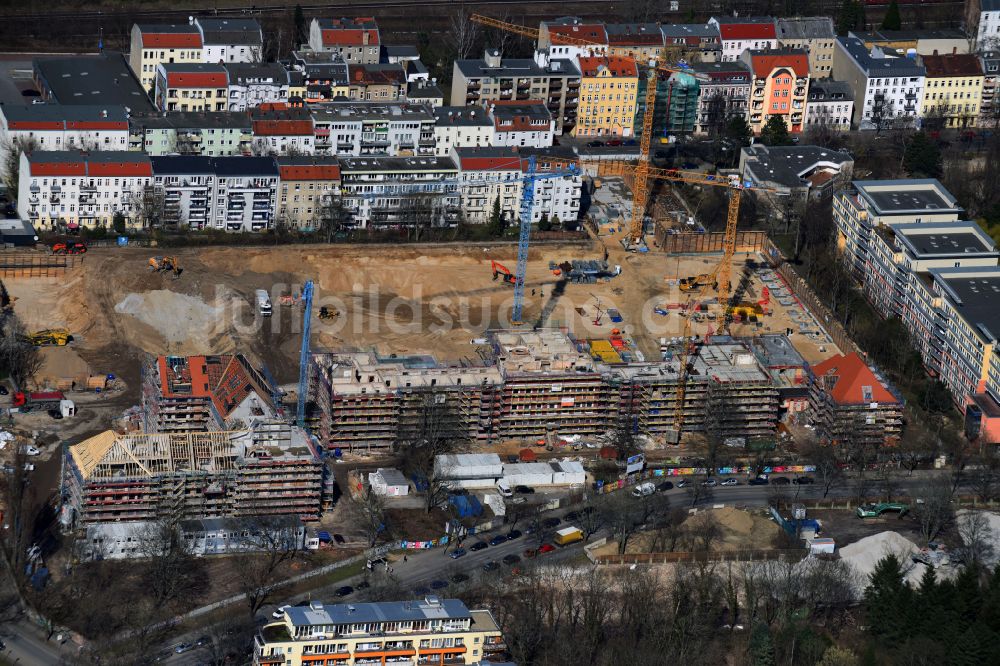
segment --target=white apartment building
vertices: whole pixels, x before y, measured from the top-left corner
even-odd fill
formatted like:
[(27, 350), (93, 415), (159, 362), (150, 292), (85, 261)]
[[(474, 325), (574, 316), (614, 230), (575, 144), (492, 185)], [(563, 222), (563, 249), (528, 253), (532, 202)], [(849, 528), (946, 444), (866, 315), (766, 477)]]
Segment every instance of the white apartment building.
[(194, 22), (202, 37), (204, 63), (250, 63), (263, 61), (263, 36), (261, 27), (257, 19), (195, 17)]
[(289, 75), (283, 66), (277, 63), (252, 63), (227, 63), (225, 67), (228, 73), (228, 96), (227, 109), (231, 111), (247, 111), (263, 104), (287, 103), (289, 95)]
[(896, 223), (942, 223), (959, 221), (963, 212), (956, 200), (937, 179), (902, 179), (904, 180), (853, 181), (852, 187), (839, 193), (834, 197), (833, 216), (837, 231), (837, 247), (843, 252), (845, 260), (860, 281), (868, 269), (869, 259), (868, 253), (873, 230), (881, 226)]
[(435, 120), (434, 129), (435, 155), (441, 157), (450, 156), (454, 148), (485, 148), (493, 145), (494, 123), (483, 107), (475, 106), (440, 106), (433, 110)]
[(730, 119), (737, 117), (746, 118), (748, 111), (748, 103), (753, 75), (749, 67), (740, 60), (730, 62), (712, 62), (694, 63), (692, 67), (695, 73), (701, 77), (697, 112), (694, 129), (695, 134), (721, 133)]
[(258, 155), (284, 155), (288, 154), (307, 155), (315, 154), (316, 139), (313, 119), (308, 109), (297, 107), (289, 107), (283, 104), (265, 104), (251, 110), (250, 114), (253, 139), (251, 145), (251, 153)]
[(7, 147), (15, 141), (20, 142), (21, 146), (43, 151), (83, 149), (93, 151), (120, 151), (127, 150), (129, 119), (123, 106), (77, 106), (52, 104), (38, 105), (19, 105), (1, 104), (0, 109), (0, 161), (5, 160)]
[[(597, 22), (586, 22), (576, 17), (566, 17), (552, 21), (542, 21), (540, 26), (535, 59), (539, 66), (546, 67), (551, 59), (563, 59), (575, 61), (581, 57), (608, 56), (608, 36), (604, 24)], [(560, 37), (568, 38), (560, 44)], [(580, 41), (586, 42), (580, 45)]]
[(806, 129), (822, 126), (838, 132), (850, 130), (854, 106), (851, 88), (846, 83), (829, 79), (817, 80), (813, 78), (810, 82), (806, 112)]
[(995, 51), (1000, 49), (1000, 0), (980, 0), (980, 8), (979, 23), (977, 31), (977, 48), (981, 51)]
[(435, 117), (427, 106), (402, 102), (334, 102), (312, 107), (311, 111), (315, 127), (317, 153), (344, 156), (375, 156), (384, 157), (407, 156), (430, 156), (435, 154)]
[(709, 18), (708, 24), (716, 27), (719, 31), (722, 44), (722, 61), (729, 62), (739, 60), (743, 52), (748, 49), (752, 50), (775, 49), (778, 44), (775, 19), (768, 17), (748, 17), (742, 18), (736, 17), (721, 16)]
[(343, 206), (351, 213), (355, 228), (406, 228), (416, 226), (428, 226), (439, 227), (452, 226), (459, 221), (461, 201), (457, 166), (451, 158), (429, 157), (350, 157), (341, 159), (341, 189)]
[(475, 224), (489, 224), (495, 201), (499, 199), (501, 215), (510, 224), (516, 224), (519, 218), (522, 194), (523, 158), (512, 150), (500, 148), (454, 148), (452, 155), (460, 170), (461, 188), (461, 206), (466, 221)]
[(535, 180), (534, 193), (534, 204), (531, 210), (531, 221), (536, 224), (546, 215), (549, 221), (558, 224), (574, 223), (579, 219), (583, 180), (580, 172), (578, 158), (572, 150), (558, 147), (540, 150), (518, 151), (525, 157), (522, 161), (522, 171), (526, 176), (529, 171), (529, 157), (534, 156), (537, 174), (565, 173), (570, 167), (576, 167), (577, 175), (567, 175)]
[(502, 146), (544, 148), (552, 146), (555, 133), (555, 123), (544, 103), (538, 100), (519, 102), (497, 100), (487, 103), (487, 110), (493, 122), (494, 134), (491, 143), (495, 146)]
[(853, 37), (838, 37), (834, 53), (833, 78), (846, 83), (850, 86), (854, 100), (852, 128), (866, 130), (879, 130), (912, 127), (920, 115), (925, 83), (925, 68), (910, 58), (904, 57), (876, 46), (869, 50), (860, 39)]
[(37, 229), (54, 230), (68, 230), (101, 226), (110, 228), (116, 213), (124, 214), (130, 227), (142, 226), (142, 221), (133, 217), (140, 209), (144, 194), (151, 182), (152, 172), (150, 158), (144, 154), (124, 151), (87, 153), (74, 151), (36, 151), (21, 154), (19, 173), (17, 204), (19, 218), (29, 220)]
[(309, 36), (309, 47), (314, 51), (331, 52), (340, 55), (347, 64), (377, 64), (380, 60), (380, 35), (378, 27), (373, 18), (335, 19), (314, 18), (310, 23)]

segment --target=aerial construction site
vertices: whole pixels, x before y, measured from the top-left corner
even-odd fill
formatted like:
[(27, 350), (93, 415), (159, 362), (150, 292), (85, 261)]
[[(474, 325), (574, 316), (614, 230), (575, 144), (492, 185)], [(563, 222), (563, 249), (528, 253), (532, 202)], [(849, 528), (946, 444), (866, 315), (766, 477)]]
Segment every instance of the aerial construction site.
[[(766, 369), (751, 358), (752, 337), (792, 332), (792, 342), (806, 364), (814, 364), (838, 351), (820, 327), (758, 253), (736, 253), (731, 269), (745, 312), (731, 312), (730, 339), (718, 336), (725, 317), (711, 284), (682, 289), (684, 279), (713, 273), (720, 260), (720, 254), (667, 255), (654, 249), (645, 253), (627, 252), (613, 235), (575, 242), (533, 245), (528, 256), (522, 326), (511, 323), (512, 287), (502, 270), (516, 263), (516, 248), (510, 245), (464, 246), (367, 246), (211, 248), (172, 251), (172, 262), (184, 270), (150, 271), (151, 250), (138, 248), (94, 249), (63, 277), (6, 280), (21, 317), (30, 330), (64, 328), (74, 336), (71, 345), (46, 347), (46, 366), (38, 376), (53, 386), (72, 377), (111, 373), (129, 393), (139, 390), (141, 369), (151, 356), (244, 353), (266, 368), (272, 380), (294, 398), (299, 373), (303, 308), (296, 299), (306, 281), (314, 280), (315, 292), (311, 340), (313, 423), (328, 445), (388, 445), (394, 428), (352, 428), (336, 424), (345, 415), (329, 408), (360, 397), (417, 388), (424, 377), (428, 387), (461, 386), (462, 401), (476, 405), (477, 420), (468, 424), (469, 434), (480, 440), (536, 437), (550, 429), (593, 434), (609, 429), (619, 416), (634, 415), (643, 431), (666, 436), (679, 422), (683, 430), (699, 429), (712, 378), (766, 385)], [(681, 364), (692, 340), (700, 342), (697, 357), (691, 360), (688, 397), (675, 395)], [(774, 426), (777, 398), (767, 389), (757, 405), (766, 430)], [(255, 303), (255, 291), (265, 289), (275, 305), (271, 316), (262, 317)], [(546, 399), (531, 405), (532, 391)], [(575, 264), (592, 277), (566, 268)]]

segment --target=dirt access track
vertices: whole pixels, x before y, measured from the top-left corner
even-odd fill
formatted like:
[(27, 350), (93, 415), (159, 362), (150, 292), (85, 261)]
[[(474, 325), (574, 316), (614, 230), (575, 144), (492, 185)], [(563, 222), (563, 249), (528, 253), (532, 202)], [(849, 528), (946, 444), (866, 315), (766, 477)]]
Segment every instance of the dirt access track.
[[(139, 248), (100, 248), (87, 253), (82, 266), (61, 279), (7, 279), (8, 290), (18, 298), (16, 310), (30, 329), (66, 326), (76, 337), (73, 347), (97, 372), (115, 372), (126, 379), (135, 377), (141, 352), (178, 355), (243, 351), (259, 356), (282, 384), (296, 380), (302, 323), (300, 308), (279, 306), (278, 295), (298, 293), (306, 279), (315, 281), (312, 349), (376, 348), (382, 354), (432, 354), (448, 362), (477, 356), (473, 341), (487, 329), (510, 324), (513, 287), (493, 278), (491, 259), (515, 270), (516, 246), (421, 246), (332, 245), (162, 250)], [(665, 317), (653, 313), (653, 308), (689, 300), (665, 279), (702, 273), (718, 263), (718, 256), (676, 257), (656, 253), (630, 254), (608, 239), (609, 264), (622, 266), (621, 276), (593, 284), (562, 283), (548, 265), (574, 259), (601, 259), (605, 250), (600, 241), (539, 245), (531, 250), (526, 280), (524, 320), (529, 325), (565, 326), (578, 338), (604, 338), (619, 327), (649, 361), (659, 358), (660, 338), (682, 335), (684, 321), (673, 312)], [(168, 253), (178, 258), (184, 274), (154, 273), (147, 268), (150, 255)], [(765, 318), (763, 329), (734, 326), (734, 335), (783, 330), (788, 324), (776, 302), (774, 314)], [(266, 288), (274, 303), (274, 316), (262, 319), (254, 310), (254, 291)], [(824, 355), (803, 339), (801, 350), (812, 363)], [(333, 320), (320, 320), (316, 315), (323, 304), (339, 313)], [(624, 322), (612, 324), (605, 310), (619, 309)], [(695, 324), (694, 333), (705, 333), (710, 323)], [(760, 284), (754, 283), (747, 295), (760, 294)], [(734, 259), (735, 276), (744, 257)]]

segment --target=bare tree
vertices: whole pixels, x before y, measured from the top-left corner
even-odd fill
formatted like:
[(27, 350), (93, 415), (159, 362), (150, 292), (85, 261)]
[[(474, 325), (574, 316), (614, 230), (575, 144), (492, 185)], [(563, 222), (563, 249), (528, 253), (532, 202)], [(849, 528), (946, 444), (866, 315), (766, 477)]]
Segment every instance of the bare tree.
[(203, 652), (207, 652), (207, 663), (211, 666), (224, 666), (231, 663), (237, 658), (245, 653), (246, 647), (252, 643), (254, 633), (256, 628), (253, 622), (244, 616), (227, 614), (221, 622), (213, 624), (206, 633), (209, 640), (204, 647)]
[[(130, 215), (134, 222), (144, 228), (159, 228), (165, 223), (165, 194), (162, 188), (150, 185), (128, 193), (127, 205)], [(176, 220), (170, 222), (176, 224)]]
[(1000, 490), (1000, 459), (988, 454), (975, 458), (975, 465), (970, 466), (968, 477), (970, 484), (980, 501), (987, 502), (994, 500)]
[(464, 420), (455, 405), (449, 402), (450, 395), (443, 393), (429, 393), (412, 396), (417, 403), (409, 412), (414, 415), (400, 423), (399, 437), (394, 446), (400, 457), (400, 463), (405, 473), (418, 475), (427, 481), (425, 509), (428, 512), (443, 501), (448, 492), (446, 480), (438, 478), (434, 475), (435, 461), (438, 456), (463, 450), (468, 446), (469, 437)]
[(458, 10), (451, 15), (450, 26), (450, 36), (456, 59), (468, 59), (479, 41), (480, 35), (480, 24), (473, 22), (464, 7), (460, 6)]
[(804, 458), (815, 466), (815, 476), (819, 485), (823, 491), (823, 498), (827, 497), (832, 489), (844, 482), (845, 476), (836, 451), (835, 445), (820, 443), (816, 438), (812, 438), (802, 445), (800, 450)]
[(191, 553), (190, 545), (183, 539), (179, 520), (170, 517), (148, 522), (131, 536), (139, 552), (145, 559), (138, 568), (145, 587), (149, 592), (151, 599), (158, 605), (167, 605), (179, 601), (189, 594), (203, 587), (207, 581), (204, 574), (204, 569)]
[(268, 600), (276, 587), (277, 583), (276, 575), (283, 564), (292, 560), (299, 554), (302, 544), (297, 525), (286, 516), (251, 516), (240, 519), (240, 528), (244, 534), (246, 548), (256, 552), (237, 560), (240, 573), (240, 587), (246, 599), (250, 616), (253, 617)]
[(987, 517), (982, 511), (966, 511), (958, 519), (958, 531), (965, 549), (966, 563), (975, 566), (987, 566), (993, 561), (994, 551), (993, 543), (997, 536), (994, 534)]
[(37, 139), (31, 136), (20, 135), (12, 139), (8, 138), (4, 139), (0, 147), (4, 157), (3, 171), (2, 178), (9, 192), (18, 192), (19, 186), (19, 172), (21, 155), (26, 152), (31, 152), (38, 149), (40, 145)]
[(911, 512), (917, 521), (924, 544), (932, 541), (944, 530), (950, 526), (954, 519), (954, 512), (952, 504), (953, 489), (946, 478), (936, 478), (927, 485), (921, 501), (911, 506)]
[(332, 193), (322, 195), (319, 205), (314, 209), (314, 222), (317, 229), (325, 233), (329, 244), (333, 241), (334, 234), (349, 226), (351, 219), (351, 213), (344, 207), (341, 198)]
[(374, 546), (387, 530), (384, 498), (368, 489), (357, 495), (351, 497), (348, 505), (350, 522), (357, 525), (365, 535), (369, 547)]
[(644, 501), (658, 496), (654, 495), (644, 498), (635, 498), (628, 493), (619, 491), (605, 496), (598, 510), (602, 513), (603, 522), (609, 527), (613, 538), (617, 541), (619, 554), (624, 554), (630, 540), (639, 530), (644, 523), (648, 516), (650, 504)]
[(7, 313), (2, 320), (2, 335), (0, 335), (0, 369), (4, 369), (17, 387), (25, 390), (28, 381), (36, 374), (43, 364), (44, 360), (38, 347), (34, 346), (27, 338), (28, 333), (24, 325), (14, 313)]
[(718, 524), (710, 512), (701, 512), (687, 522), (685, 530), (685, 539), (689, 549), (695, 552), (710, 552), (717, 541), (721, 540), (722, 533)]

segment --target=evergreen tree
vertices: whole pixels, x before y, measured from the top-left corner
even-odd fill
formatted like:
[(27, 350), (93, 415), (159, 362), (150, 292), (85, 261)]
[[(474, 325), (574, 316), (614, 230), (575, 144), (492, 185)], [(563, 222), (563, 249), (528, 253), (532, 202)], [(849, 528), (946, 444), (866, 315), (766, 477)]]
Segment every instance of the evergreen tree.
[(731, 118), (726, 125), (724, 133), (725, 137), (734, 141), (740, 146), (744, 147), (749, 146), (752, 138), (752, 130), (743, 115)]
[(562, 223), (558, 215), (553, 215), (551, 222), (551, 228), (557, 230), (562, 230)]
[(775, 650), (769, 627), (764, 623), (757, 623), (751, 632), (749, 643), (749, 661), (752, 666), (774, 666), (776, 662)]
[(494, 200), (492, 210), (489, 219), (490, 232), (492, 236), (499, 237), (503, 235), (506, 229), (506, 221), (502, 214), (499, 194)]
[(887, 30), (900, 30), (902, 26), (900, 11), (897, 0), (891, 0), (880, 28)]
[(871, 632), (889, 644), (900, 643), (910, 632), (909, 614), (913, 600), (912, 590), (904, 583), (901, 562), (893, 555), (888, 555), (877, 563), (870, 577), (870, 582), (865, 591), (864, 600), (868, 616), (867, 622)]
[(858, 28), (859, 24), (863, 25), (864, 12), (863, 5), (857, 0), (843, 0), (836, 19), (836, 25), (837, 35), (846, 36), (850, 31)]
[(782, 146), (791, 144), (791, 139), (786, 122), (780, 115), (773, 115), (769, 119), (761, 131), (760, 137), (762, 142), (768, 146)]
[(937, 178), (942, 175), (942, 159), (939, 147), (923, 132), (916, 132), (907, 146), (903, 158), (903, 167), (907, 174), (913, 177), (930, 177)]
[(548, 231), (552, 228), (552, 224), (549, 219), (547, 212), (543, 212), (541, 217), (538, 223), (538, 231)]

